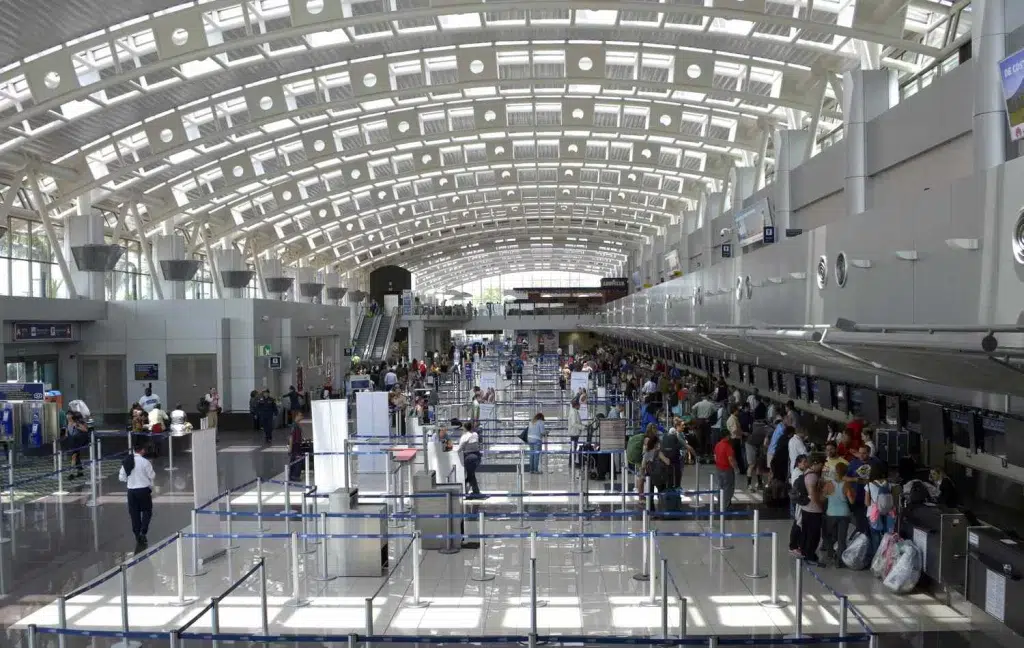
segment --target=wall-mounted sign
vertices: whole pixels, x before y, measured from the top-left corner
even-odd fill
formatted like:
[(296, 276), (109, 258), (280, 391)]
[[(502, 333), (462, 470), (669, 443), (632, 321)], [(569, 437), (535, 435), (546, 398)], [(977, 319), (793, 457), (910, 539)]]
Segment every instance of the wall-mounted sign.
[(1011, 137), (1014, 141), (1024, 138), (1024, 50), (1020, 50), (1003, 60), (999, 64), (1008, 121)]
[(343, 353), (344, 357), (350, 357), (354, 355), (354, 348), (350, 347), (346, 347), (345, 349), (344, 347)]
[(136, 363), (134, 366), (135, 381), (154, 381), (159, 380), (159, 375), (158, 364), (154, 363)]
[(268, 358), (268, 367), (273, 370), (282, 368), (282, 357), (279, 355), (269, 355)]
[(732, 243), (723, 243), (721, 247), (721, 258), (732, 258)]
[(0, 383), (0, 401), (36, 401), (41, 402), (44, 400), (45, 388), (44, 383)]
[(766, 225), (763, 229), (763, 242), (767, 244), (776, 243), (776, 238), (775, 227), (770, 225)]
[(74, 341), (73, 323), (39, 322), (14, 322), (13, 327), (13, 341)]

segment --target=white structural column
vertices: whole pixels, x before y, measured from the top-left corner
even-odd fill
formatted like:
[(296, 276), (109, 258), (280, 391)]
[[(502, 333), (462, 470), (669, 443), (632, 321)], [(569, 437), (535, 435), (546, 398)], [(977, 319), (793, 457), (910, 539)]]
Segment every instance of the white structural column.
[(786, 234), (786, 230), (791, 228), (792, 200), (790, 181), (791, 172), (803, 162), (806, 149), (806, 140), (813, 135), (805, 130), (797, 130), (781, 129), (775, 132), (774, 147), (776, 162), (773, 186), (775, 216), (774, 220), (777, 240), (784, 238)]
[(757, 169), (753, 167), (741, 166), (735, 166), (731, 172), (732, 176), (732, 200), (731, 209), (735, 215), (743, 206), (743, 202), (752, 195), (756, 191)]
[(408, 348), (409, 360), (416, 359), (423, 359), (425, 351), (425, 324), (422, 319), (408, 320)]
[(78, 270), (77, 266), (74, 262), (72, 249), (77, 246), (105, 243), (104, 224), (102, 215), (92, 212), (90, 193), (78, 197), (76, 214), (67, 217), (64, 226), (65, 234), (62, 247), (65, 259), (73, 259), (68, 272), (80, 298), (105, 300), (105, 274)]
[(664, 271), (664, 263), (665, 245), (663, 236), (657, 234), (653, 237), (652, 246), (652, 257), (649, 264), (650, 270), (651, 284), (656, 285), (662, 280)]
[(164, 262), (180, 261), (185, 259), (186, 253), (186, 244), (183, 237), (179, 235), (156, 235), (151, 237), (153, 244), (152, 248), (159, 275), (154, 281), (159, 281), (163, 288), (163, 294), (166, 299), (186, 299), (186, 285), (185, 281), (174, 280), (169, 277)]
[(1005, 163), (1007, 146), (1007, 119), (998, 62), (1006, 57), (1006, 44), (1007, 24), (1006, 8), (1011, 4), (1004, 0), (974, 0), (971, 5), (972, 21), (972, 51), (975, 61), (972, 75), (974, 96), (973, 121), (973, 139), (975, 171), (982, 171)]
[(867, 150), (867, 123), (891, 108), (898, 100), (898, 86), (895, 74), (888, 70), (871, 70), (857, 69), (844, 74), (844, 137), (846, 157), (845, 198), (847, 216), (859, 214), (870, 208), (870, 193), (868, 189)]
[(704, 267), (708, 268), (721, 260), (720, 251), (716, 254), (715, 245), (722, 241), (720, 231), (716, 231), (715, 220), (721, 215), (725, 197), (722, 192), (716, 192), (708, 195), (705, 202), (704, 223), (705, 237), (704, 235), (705, 250), (703, 255), (704, 259)]

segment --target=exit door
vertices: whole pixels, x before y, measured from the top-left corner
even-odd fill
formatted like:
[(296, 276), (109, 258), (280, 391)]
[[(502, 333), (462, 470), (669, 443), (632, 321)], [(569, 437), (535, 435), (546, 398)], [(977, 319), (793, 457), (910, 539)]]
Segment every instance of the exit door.
[(173, 409), (177, 404), (181, 404), (186, 412), (194, 412), (199, 399), (209, 392), (210, 388), (216, 386), (217, 377), (216, 362), (216, 354), (167, 355), (168, 375), (167, 379), (168, 401), (165, 405), (168, 410)]

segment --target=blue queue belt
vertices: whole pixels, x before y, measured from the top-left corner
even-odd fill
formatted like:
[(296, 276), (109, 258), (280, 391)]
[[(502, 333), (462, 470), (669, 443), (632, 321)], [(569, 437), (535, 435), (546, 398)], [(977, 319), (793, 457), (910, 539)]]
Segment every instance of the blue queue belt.
[[(52, 471), (24, 479), (8, 483), (2, 490), (9, 491), (14, 488), (35, 482), (45, 480), (66, 472), (82, 470), (93, 463), (98, 463), (106, 460), (110, 460), (123, 457), (127, 455), (127, 451), (123, 451), (108, 455), (104, 457), (91, 460), (85, 460), (81, 462), (80, 466), (69, 466), (56, 471)], [(88, 445), (78, 449), (79, 452), (82, 448), (88, 448)], [(74, 452), (75, 450), (70, 450), (66, 452)]]
[[(341, 513), (300, 513), (296, 512), (260, 513), (245, 511), (224, 511), (205, 508), (196, 510), (196, 514), (237, 517), (269, 519), (319, 519), (324, 515), (333, 519), (478, 519), (481, 512), (473, 513), (397, 513), (393, 514), (345, 512)], [(487, 520), (516, 520), (524, 518), (541, 520), (548, 519), (557, 519), (576, 520), (580, 518), (591, 520), (616, 519), (642, 519), (643, 513), (639, 511), (623, 511), (605, 512), (596, 511), (587, 513), (570, 512), (492, 513), (483, 512)], [(682, 519), (703, 519), (707, 517), (707, 512), (699, 511), (658, 512), (659, 518)], [(749, 518), (752, 514), (746, 511), (731, 511), (724, 513), (724, 517), (735, 518)], [(717, 518), (723, 513), (715, 513)]]
[[(647, 538), (651, 532), (658, 538), (675, 537), (683, 538), (740, 539), (767, 538), (772, 536), (773, 532), (745, 533), (690, 532), (666, 532), (653, 530), (646, 533), (641, 531), (633, 532), (535, 532), (470, 534), (466, 533), (440, 534), (419, 534), (421, 539), (458, 540), (491, 539), (576, 539), (580, 538), (595, 539), (636, 539)], [(181, 538), (255, 540), (286, 540), (292, 538), (293, 533), (204, 533), (182, 532)], [(412, 533), (368, 534), (325, 533), (295, 533), (295, 537), (310, 539), (411, 539), (416, 536)], [(160, 544), (157, 549), (163, 548), (166, 544)]]

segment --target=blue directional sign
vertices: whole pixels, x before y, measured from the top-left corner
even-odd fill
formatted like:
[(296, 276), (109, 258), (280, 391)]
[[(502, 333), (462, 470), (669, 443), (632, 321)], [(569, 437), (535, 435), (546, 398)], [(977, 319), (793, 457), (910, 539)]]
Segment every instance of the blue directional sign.
[(763, 242), (766, 244), (776, 243), (776, 237), (775, 226), (768, 226), (764, 226), (763, 233)]
[(732, 243), (723, 243), (721, 247), (721, 254), (722, 258), (732, 258)]
[(43, 383), (11, 383), (0, 383), (0, 401), (34, 401), (41, 402), (44, 400), (45, 388)]

